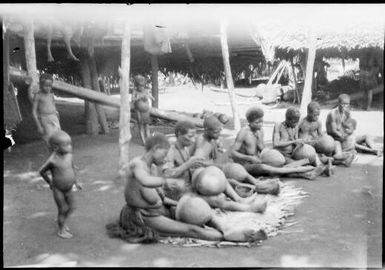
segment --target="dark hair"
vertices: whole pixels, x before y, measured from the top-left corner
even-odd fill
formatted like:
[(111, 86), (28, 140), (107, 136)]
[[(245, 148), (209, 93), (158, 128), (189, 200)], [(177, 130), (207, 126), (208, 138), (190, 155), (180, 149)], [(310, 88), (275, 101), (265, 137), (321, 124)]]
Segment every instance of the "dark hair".
[(257, 106), (252, 106), (254, 107), (249, 108), (246, 113), (246, 118), (248, 122), (252, 122), (256, 120), (257, 119), (262, 118), (264, 116), (264, 112), (262, 108)]
[(195, 129), (195, 125), (191, 122), (187, 121), (178, 121), (175, 127), (175, 135), (177, 136), (181, 135), (185, 135), (190, 129)]
[(356, 120), (352, 118), (349, 118), (347, 119), (343, 122), (344, 127), (345, 126), (346, 126), (351, 124), (355, 130), (357, 126), (357, 122)]
[(338, 97), (338, 102), (340, 102), (344, 99), (349, 99), (350, 102), (350, 96), (346, 94), (340, 94)]
[(218, 119), (218, 118), (212, 115), (213, 116), (206, 117), (204, 120), (203, 125), (204, 129), (212, 129), (217, 127), (221, 127), (222, 125), (222, 124)]
[(69, 134), (62, 130), (57, 130), (50, 135), (48, 139), (48, 143), (51, 148), (55, 145), (60, 144), (58, 143), (62, 142), (63, 137), (70, 137)]
[(294, 107), (289, 107), (286, 111), (285, 116), (287, 121), (288, 120), (295, 119), (299, 119), (300, 117), (300, 113), (298, 109)]
[(315, 111), (313, 110), (320, 109), (320, 106), (318, 102), (312, 101), (314, 102), (310, 102), (307, 107), (307, 111), (308, 113), (313, 112)]
[(47, 73), (44, 73), (40, 75), (40, 77), (39, 82), (41, 86), (46, 80), (50, 80), (53, 81), (53, 77), (52, 75)]
[(153, 147), (158, 146), (161, 148), (168, 149), (170, 146), (170, 144), (167, 138), (164, 134), (158, 133), (156, 133), (150, 137), (147, 138), (145, 142), (145, 150), (148, 151), (152, 149)]

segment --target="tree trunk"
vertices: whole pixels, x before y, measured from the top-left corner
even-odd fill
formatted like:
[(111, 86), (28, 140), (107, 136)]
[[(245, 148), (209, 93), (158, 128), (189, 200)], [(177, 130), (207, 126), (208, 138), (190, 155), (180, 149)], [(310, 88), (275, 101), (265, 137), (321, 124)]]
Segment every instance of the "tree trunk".
[(345, 59), (344, 58), (340, 58), (342, 59), (342, 68), (344, 74), (345, 72)]
[(131, 138), (130, 121), (131, 116), (129, 94), (129, 85), (130, 63), (130, 26), (126, 21), (124, 28), (124, 30), (121, 48), (121, 68), (119, 69), (120, 79), (120, 108), (119, 131), (119, 148), (120, 152), (119, 163), (119, 174), (121, 179), (125, 179), (127, 170), (126, 169), (129, 163), (129, 143)]
[(234, 84), (233, 82), (231, 70), (229, 58), (229, 51), (228, 47), (226, 30), (226, 26), (225, 22), (222, 22), (220, 26), (221, 38), (221, 46), (223, 59), (226, 78), (227, 86), (228, 91), (231, 105), (233, 114), (234, 126), (235, 131), (239, 131), (241, 127), (240, 123), (240, 119), (237, 106), (235, 94), (234, 96)]
[(307, 111), (307, 105), (311, 102), (312, 96), (312, 87), (313, 71), (315, 59), (316, 49), (316, 36), (313, 29), (311, 29), (309, 33), (309, 50), (308, 54), (306, 70), (306, 74), (303, 92), (302, 95), (300, 110), (302, 116), (305, 116)]
[[(96, 66), (96, 62), (94, 56), (95, 55), (93, 55), (89, 57), (89, 64), (91, 73), (92, 87), (96, 92), (101, 92), (99, 83), (98, 78), (98, 74)], [(95, 104), (96, 110), (98, 117), (99, 123), (104, 134), (105, 133), (109, 133), (109, 129), (108, 124), (106, 118), (106, 114), (104, 109), (101, 105)]]
[[(98, 125), (97, 113), (96, 112), (95, 103), (85, 100), (85, 107), (86, 129), (86, 133), (92, 135), (97, 135), (99, 130)], [(92, 88), (91, 72), (90, 71), (88, 63), (88, 56), (86, 55), (82, 55), (80, 59), (81, 69), (81, 75), (83, 83), (83, 87), (90, 89)]]
[(151, 59), (152, 75), (152, 96), (153, 96), (155, 100), (152, 103), (152, 107), (157, 108), (159, 108), (159, 98), (158, 79), (158, 69), (159, 71), (158, 64), (158, 56), (156, 55), (151, 55)]
[(37, 71), (36, 56), (35, 44), (34, 33), (34, 23), (33, 19), (28, 19), (25, 23), (24, 41), (25, 51), (26, 64), (28, 75), (32, 78), (32, 82), (29, 87), (28, 92), (28, 96), (32, 104), (33, 98), (35, 93), (39, 91), (39, 76)]

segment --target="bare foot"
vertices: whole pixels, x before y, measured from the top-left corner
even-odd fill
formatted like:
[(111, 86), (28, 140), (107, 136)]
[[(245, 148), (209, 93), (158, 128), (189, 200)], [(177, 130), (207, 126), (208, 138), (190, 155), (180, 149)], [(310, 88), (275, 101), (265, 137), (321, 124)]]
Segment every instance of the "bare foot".
[(330, 177), (334, 173), (332, 169), (333, 168), (332, 165), (332, 161), (330, 159), (327, 162), (327, 164), (324, 168), (323, 172), (326, 176)]
[(258, 194), (256, 193), (255, 193), (250, 196), (245, 198), (241, 198), (243, 199), (239, 202), (247, 204), (251, 203), (257, 198)]
[(324, 169), (323, 165), (322, 167), (317, 167), (313, 170), (309, 172), (304, 173), (303, 176), (305, 179), (309, 180), (313, 180), (318, 176), (323, 173)]
[(58, 236), (64, 239), (69, 239), (73, 237), (73, 235), (67, 231), (63, 229), (61, 231), (60, 229), (57, 233)]
[(255, 229), (246, 228), (242, 230), (240, 230), (236, 228), (224, 232), (224, 240), (228, 241), (237, 242), (254, 242), (259, 240), (263, 240), (267, 239), (267, 237), (266, 233), (262, 230), (255, 231)]
[(264, 213), (266, 209), (267, 205), (267, 201), (263, 198), (256, 198), (250, 205), (250, 210), (251, 212), (260, 213)]
[(347, 167), (350, 167), (352, 163), (355, 159), (358, 156), (354, 153), (350, 153), (348, 157), (342, 162), (343, 165)]

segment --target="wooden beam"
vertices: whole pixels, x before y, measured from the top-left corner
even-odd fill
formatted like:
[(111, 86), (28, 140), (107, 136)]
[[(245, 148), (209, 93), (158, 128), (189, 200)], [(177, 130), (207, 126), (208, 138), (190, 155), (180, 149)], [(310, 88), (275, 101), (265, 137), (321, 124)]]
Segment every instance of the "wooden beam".
[(152, 107), (159, 108), (159, 96), (158, 77), (158, 73), (159, 69), (158, 64), (158, 56), (152, 54), (151, 57), (152, 77), (151, 75), (152, 81), (152, 96), (153, 96), (155, 100), (152, 103)]
[(35, 93), (39, 91), (39, 76), (37, 71), (36, 56), (35, 44), (34, 33), (34, 23), (33, 19), (27, 19), (24, 24), (25, 28), (24, 36), (25, 56), (28, 75), (33, 79), (29, 87), (28, 92), (28, 96), (31, 102), (31, 104)]
[[(74, 96), (79, 98), (98, 103), (100, 104), (117, 108), (120, 108), (121, 105), (119, 99), (82, 87), (76, 86), (60, 81), (54, 80), (53, 85), (54, 89)], [(201, 119), (191, 117), (175, 112), (169, 111), (165, 111), (151, 107), (150, 109), (150, 113), (152, 117), (159, 118), (171, 121), (188, 121), (192, 122), (195, 126), (199, 127), (203, 127), (203, 120)], [(12, 67), (10, 70), (10, 76), (11, 80), (13, 80), (28, 84), (32, 81), (25, 71), (21, 71)]]
[(231, 70), (229, 58), (229, 52), (227, 39), (226, 26), (226, 22), (221, 22), (220, 28), (221, 44), (222, 54), (225, 72), (228, 92), (232, 109), (233, 114), (234, 126), (235, 131), (239, 131), (241, 127), (239, 114), (238, 111), (236, 99), (234, 92), (234, 84), (233, 82)]
[[(365, 92), (361, 91), (357, 93), (355, 93), (350, 95), (350, 99), (351, 101), (354, 100), (363, 99), (365, 96)], [(384, 92), (384, 85), (382, 84), (372, 89), (369, 90), (372, 91), (373, 94), (378, 94)], [(326, 102), (326, 104), (331, 105), (337, 105), (338, 103), (338, 98), (332, 100), (330, 100)]]
[(120, 105), (119, 128), (119, 174), (122, 180), (124, 180), (127, 172), (127, 168), (129, 163), (129, 143), (132, 137), (130, 127), (131, 112), (131, 108), (129, 97), (129, 82), (131, 53), (130, 48), (131, 30), (130, 25), (126, 22), (124, 26), (124, 30), (122, 42), (121, 47), (121, 66), (119, 70), (120, 78)]
[(307, 110), (307, 105), (311, 102), (312, 96), (312, 87), (313, 73), (316, 51), (316, 36), (313, 28), (309, 30), (309, 35), (308, 39), (309, 43), (309, 48), (306, 69), (306, 74), (304, 88), (302, 94), (300, 110), (301, 115), (305, 117)]

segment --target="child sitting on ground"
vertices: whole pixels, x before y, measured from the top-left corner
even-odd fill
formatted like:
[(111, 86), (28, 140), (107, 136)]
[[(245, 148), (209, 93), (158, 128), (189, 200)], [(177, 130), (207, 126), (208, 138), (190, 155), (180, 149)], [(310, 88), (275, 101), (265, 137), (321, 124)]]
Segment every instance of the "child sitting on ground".
[(370, 148), (365, 145), (365, 138), (362, 143), (363, 144), (359, 144), (357, 139), (355, 135), (354, 134), (354, 130), (355, 132), (357, 126), (357, 122), (356, 120), (352, 118), (348, 118), (342, 123), (343, 135), (345, 139), (344, 140), (341, 144), (342, 146), (342, 151), (345, 152), (349, 152), (356, 153), (356, 150), (359, 150), (360, 152), (373, 154), (375, 155), (379, 155), (381, 154), (379, 150), (377, 150)]
[(58, 117), (59, 115), (56, 108), (53, 93), (51, 93), (53, 81), (52, 75), (44, 73), (40, 77), (40, 91), (35, 94), (33, 102), (32, 114), (38, 129), (38, 131), (42, 136), (43, 140), (48, 144), (48, 139), (51, 134), (57, 130), (61, 130), (59, 119)]
[(149, 125), (150, 121), (150, 109), (149, 98), (155, 100), (153, 96), (149, 94), (147, 89), (145, 88), (146, 84), (146, 80), (142, 75), (138, 75), (134, 77), (135, 85), (135, 89), (133, 93), (132, 100), (135, 110), (136, 110), (139, 130), (140, 135), (143, 145), (145, 144), (145, 141), (150, 135)]
[[(79, 189), (81, 189), (81, 185), (79, 184), (75, 175), (72, 154), (71, 138), (65, 131), (58, 130), (51, 135), (48, 140), (50, 147), (53, 152), (49, 158), (44, 164), (39, 171), (40, 174), (48, 184), (53, 193), (54, 199), (58, 209), (58, 230), (57, 235), (62, 238), (72, 238), (72, 235), (65, 223), (68, 217), (74, 211), (74, 200), (72, 192), (72, 189), (74, 185)], [(50, 180), (47, 174), (49, 170), (52, 176)]]

